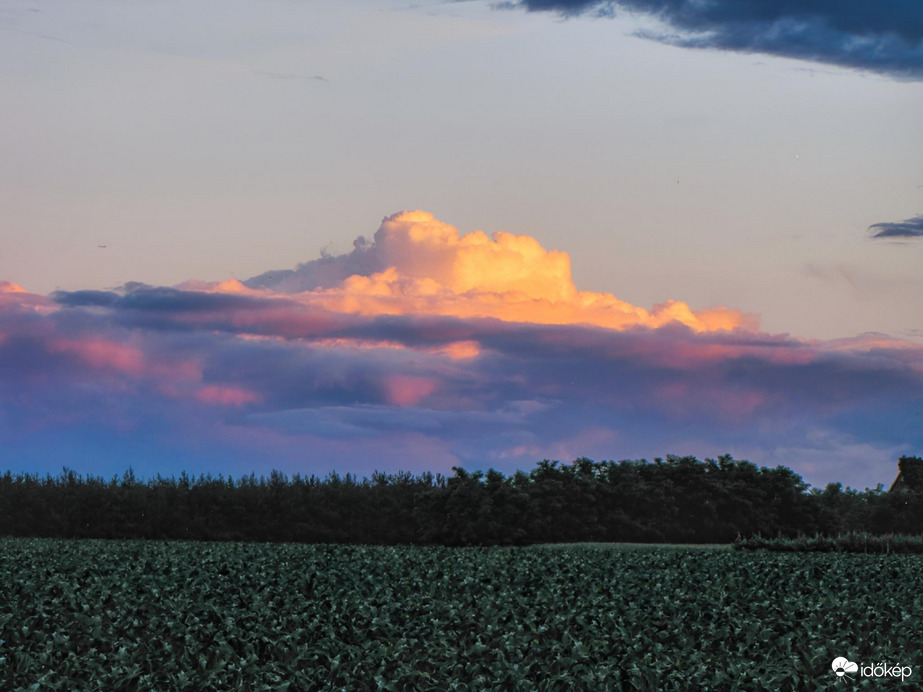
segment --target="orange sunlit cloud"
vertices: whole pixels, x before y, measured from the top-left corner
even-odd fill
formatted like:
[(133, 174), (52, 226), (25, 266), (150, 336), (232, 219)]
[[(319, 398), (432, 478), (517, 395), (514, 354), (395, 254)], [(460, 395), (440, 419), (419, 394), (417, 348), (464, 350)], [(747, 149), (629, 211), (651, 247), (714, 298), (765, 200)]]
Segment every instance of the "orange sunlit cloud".
[[(310, 342), (312, 346), (323, 348), (350, 348), (363, 350), (376, 349), (409, 350), (411, 348), (405, 344), (396, 341), (363, 339), (340, 337), (315, 339)], [(451, 342), (441, 346), (418, 349), (436, 355), (444, 355), (453, 360), (465, 360), (478, 356), (481, 349), (476, 341), (467, 340)], [(254, 339), (252, 335), (238, 335), (239, 338)]]
[[(371, 249), (361, 248), (355, 252), (373, 252), (380, 270), (346, 276), (334, 286), (316, 287), (287, 295), (293, 300), (335, 312), (367, 316), (384, 315), (435, 315), (465, 318), (486, 317), (507, 321), (543, 324), (585, 324), (620, 330), (635, 327), (658, 328), (677, 321), (697, 332), (758, 328), (757, 319), (737, 310), (720, 307), (694, 311), (684, 302), (668, 301), (649, 310), (629, 304), (611, 294), (577, 290), (572, 278), (568, 253), (544, 248), (534, 237), (498, 232), (490, 236), (479, 230), (461, 235), (457, 229), (420, 210), (394, 214), (383, 221)], [(183, 288), (235, 294), (268, 295), (274, 287), (256, 290), (232, 280), (214, 284), (188, 283)]]
[(14, 283), (6, 281), (0, 281), (0, 293), (26, 293), (25, 289), (18, 285)]
[(490, 237), (478, 230), (461, 236), (456, 228), (438, 221), (428, 212), (416, 211), (398, 213), (384, 220), (375, 238), (389, 267), (369, 276), (353, 275), (334, 288), (302, 293), (299, 297), (333, 311), (364, 314), (422, 314), (461, 317), (491, 317), (506, 321), (545, 324), (590, 324), (616, 330), (637, 326), (659, 327), (676, 320), (697, 332), (757, 327), (754, 319), (738, 311), (720, 308), (694, 312), (684, 303), (671, 301), (647, 310), (629, 304), (610, 294), (578, 291), (572, 280), (569, 256), (565, 252), (545, 250), (534, 237), (499, 232)]

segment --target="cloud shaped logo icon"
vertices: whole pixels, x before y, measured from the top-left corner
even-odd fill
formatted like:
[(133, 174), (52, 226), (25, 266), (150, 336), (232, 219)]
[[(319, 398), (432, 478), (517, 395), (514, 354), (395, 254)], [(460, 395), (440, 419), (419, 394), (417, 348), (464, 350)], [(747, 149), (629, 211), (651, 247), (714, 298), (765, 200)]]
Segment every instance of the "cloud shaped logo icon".
[(858, 672), (858, 664), (854, 662), (851, 662), (847, 659), (843, 657), (838, 657), (832, 661), (832, 669), (838, 677), (851, 677), (848, 673), (854, 673)]

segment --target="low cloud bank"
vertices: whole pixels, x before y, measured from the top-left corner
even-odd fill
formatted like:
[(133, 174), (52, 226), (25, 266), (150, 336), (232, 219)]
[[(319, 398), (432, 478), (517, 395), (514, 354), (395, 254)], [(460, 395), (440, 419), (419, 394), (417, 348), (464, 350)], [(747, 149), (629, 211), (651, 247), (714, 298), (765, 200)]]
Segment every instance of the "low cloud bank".
[(923, 347), (879, 334), (821, 343), (759, 332), (754, 320), (735, 310), (694, 311), (681, 303), (645, 311), (609, 295), (582, 292), (574, 286), (566, 253), (545, 250), (529, 236), (461, 234), (427, 214), (412, 212), (387, 218), (372, 241), (358, 243), (348, 255), (321, 258), (290, 271), (262, 275), (246, 282), (188, 283), (173, 288), (132, 284), (117, 291), (71, 291), (41, 297), (9, 283), (0, 284), (0, 444), (24, 469), (58, 471), (63, 464), (94, 473), (121, 472), (129, 463), (151, 474), (200, 469), (235, 474), (279, 468), (292, 472), (446, 471), (453, 465), (529, 468), (540, 458), (637, 457), (676, 452), (703, 456), (727, 452), (762, 463), (784, 463), (812, 480), (840, 480), (860, 487), (888, 481), (897, 454), (918, 452), (923, 443)]

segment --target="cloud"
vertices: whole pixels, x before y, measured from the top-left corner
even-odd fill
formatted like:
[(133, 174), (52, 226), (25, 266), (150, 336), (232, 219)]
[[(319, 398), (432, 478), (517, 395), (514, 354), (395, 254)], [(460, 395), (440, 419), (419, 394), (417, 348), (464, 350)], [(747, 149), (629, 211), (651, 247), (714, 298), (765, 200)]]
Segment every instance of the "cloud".
[(354, 243), (353, 252), (338, 256), (325, 256), (291, 270), (264, 273), (249, 280), (241, 287), (287, 294), (303, 304), (322, 307), (333, 312), (364, 315), (405, 314), (495, 318), (509, 321), (551, 324), (591, 324), (616, 329), (644, 326), (659, 327), (675, 321), (700, 331), (757, 327), (755, 318), (734, 310), (721, 308), (693, 311), (684, 302), (668, 301), (649, 310), (628, 304), (607, 293), (579, 291), (572, 281), (569, 255), (564, 252), (544, 249), (537, 240), (529, 236), (498, 232), (490, 236), (479, 230), (465, 234), (422, 211), (400, 212), (384, 219), (372, 242), (360, 236)]
[(900, 222), (884, 222), (871, 225), (868, 230), (873, 231), (872, 238), (918, 238), (923, 237), (923, 214)]
[(26, 293), (25, 289), (18, 285), (7, 281), (0, 281), (0, 293), (6, 293), (13, 294), (17, 293), (21, 294)]
[(712, 0), (705, 2), (694, 0), (520, 0), (503, 6), (522, 7), (530, 11), (552, 11), (568, 16), (590, 13), (599, 16), (613, 16), (616, 8), (653, 16), (670, 28), (672, 32), (646, 33), (646, 37), (683, 47), (708, 48), (775, 55), (871, 71), (902, 79), (923, 80), (923, 14), (916, 0), (882, 0), (875, 2), (851, 0)]
[(513, 9), (519, 7), (523, 7), (530, 11), (553, 11), (565, 16), (576, 16), (587, 13), (602, 17), (611, 17), (615, 15), (615, 0), (524, 0), (514, 1), (510, 0), (495, 3), (494, 7), (501, 9)]
[[(307, 473), (419, 470), (448, 471), (451, 465), (528, 469), (541, 457), (590, 455), (599, 458), (685, 454), (757, 454), (756, 462), (804, 453), (809, 480), (851, 482), (837, 464), (863, 482), (877, 473), (888, 483), (894, 458), (876, 459), (859, 475), (856, 450), (917, 450), (923, 446), (923, 347), (876, 333), (822, 343), (760, 332), (738, 310), (692, 311), (688, 306), (643, 310), (609, 295), (583, 292), (574, 285), (566, 253), (546, 250), (530, 236), (462, 234), (425, 213), (415, 212), (388, 216), (372, 241), (358, 242), (350, 253), (322, 258), (259, 281), (189, 282), (172, 288), (131, 284), (114, 291), (57, 292), (50, 298), (0, 283), (0, 444), (10, 457), (44, 473), (85, 459), (84, 472), (120, 473), (129, 462), (138, 473), (265, 471), (272, 467)], [(839, 441), (827, 457), (814, 452), (818, 430)], [(799, 457), (785, 464), (799, 471)]]
[(260, 396), (253, 392), (243, 388), (214, 385), (207, 385), (198, 389), (195, 395), (198, 400), (206, 403), (240, 407), (260, 400)]

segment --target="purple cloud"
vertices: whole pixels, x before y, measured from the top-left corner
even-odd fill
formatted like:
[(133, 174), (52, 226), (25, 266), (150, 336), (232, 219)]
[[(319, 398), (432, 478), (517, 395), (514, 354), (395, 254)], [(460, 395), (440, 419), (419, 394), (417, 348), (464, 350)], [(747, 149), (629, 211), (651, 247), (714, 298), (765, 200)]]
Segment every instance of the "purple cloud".
[[(348, 312), (341, 302), (352, 284), (363, 297), (367, 278), (353, 273), (331, 287), (304, 292), (246, 288), (238, 284), (190, 284), (177, 288), (134, 286), (111, 292), (59, 292), (48, 298), (9, 288), (0, 291), (0, 440), (11, 468), (56, 472), (63, 464), (90, 473), (120, 473), (130, 464), (141, 474), (209, 471), (227, 473), (267, 472), (272, 468), (303, 473), (446, 470), (459, 463), (472, 468), (529, 469), (541, 458), (627, 458), (675, 453), (714, 456), (725, 452), (760, 463), (786, 464), (817, 485), (836, 480), (859, 486), (890, 482), (896, 456), (923, 448), (923, 347), (877, 334), (830, 342), (804, 341), (741, 327), (710, 330), (684, 310), (673, 321), (615, 327), (576, 322), (552, 324), (477, 315), (369, 311), (361, 300)], [(498, 293), (465, 291), (456, 295), (421, 278), (416, 280), (442, 302), (418, 303), (419, 295), (388, 294), (385, 307), (443, 307), (451, 313), (470, 309), (476, 300), (494, 306)], [(626, 305), (604, 295), (574, 291), (561, 301), (598, 300), (626, 315)]]

